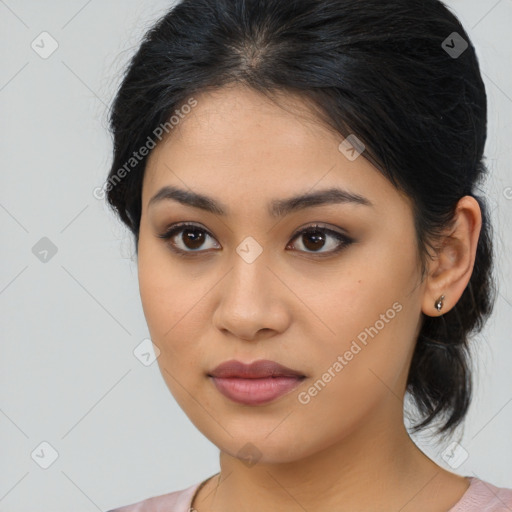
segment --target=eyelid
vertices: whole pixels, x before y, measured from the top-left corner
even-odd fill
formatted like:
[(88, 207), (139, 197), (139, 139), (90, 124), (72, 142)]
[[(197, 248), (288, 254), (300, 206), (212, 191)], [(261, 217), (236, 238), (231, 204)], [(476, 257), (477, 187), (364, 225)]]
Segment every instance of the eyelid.
[(315, 222), (313, 221), (302, 226), (297, 229), (292, 236), (291, 239), (292, 240), (305, 231), (311, 231), (315, 229), (322, 230), (329, 233), (333, 233), (344, 237), (348, 239), (351, 237), (340, 228), (335, 228), (337, 229), (331, 228), (328, 224), (321, 222)]

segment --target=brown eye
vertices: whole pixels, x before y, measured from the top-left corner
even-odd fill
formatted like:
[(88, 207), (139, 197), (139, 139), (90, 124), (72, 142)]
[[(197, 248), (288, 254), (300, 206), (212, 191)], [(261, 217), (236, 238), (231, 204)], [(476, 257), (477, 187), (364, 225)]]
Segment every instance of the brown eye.
[[(347, 236), (339, 232), (319, 226), (315, 225), (302, 230), (296, 234), (292, 240), (298, 239), (302, 245), (306, 250), (299, 249), (307, 253), (330, 254), (335, 253), (341, 250), (351, 244), (353, 240)], [(322, 251), (326, 246), (326, 250)]]
[[(213, 239), (213, 237), (204, 229), (193, 224), (184, 223), (173, 226), (167, 231), (157, 237), (169, 240), (169, 245), (173, 251), (182, 254), (207, 252), (200, 249), (204, 246), (205, 242), (209, 238)], [(221, 248), (218, 245), (213, 248)]]
[[(206, 230), (194, 224), (186, 223), (180, 223), (172, 226), (163, 234), (158, 235), (158, 237), (167, 240), (171, 250), (181, 256), (195, 256), (204, 253), (210, 252), (210, 249), (221, 249), (220, 245), (216, 244), (212, 247), (206, 247), (208, 239), (215, 240), (213, 236)], [(338, 252), (350, 245), (354, 241), (349, 237), (339, 232), (317, 225), (312, 225), (296, 233), (291, 240), (299, 240), (299, 252), (304, 252), (310, 254), (316, 254), (320, 256), (327, 256)], [(294, 243), (290, 243), (287, 247), (296, 248)], [(301, 244), (305, 249), (300, 248)]]
[(309, 231), (302, 234), (302, 240), (304, 245), (308, 250), (312, 251), (316, 251), (322, 248), (325, 244), (326, 234), (320, 231)]
[(204, 231), (193, 228), (186, 228), (181, 231), (182, 234), (181, 239), (186, 247), (193, 250), (199, 249), (204, 242), (206, 237)]

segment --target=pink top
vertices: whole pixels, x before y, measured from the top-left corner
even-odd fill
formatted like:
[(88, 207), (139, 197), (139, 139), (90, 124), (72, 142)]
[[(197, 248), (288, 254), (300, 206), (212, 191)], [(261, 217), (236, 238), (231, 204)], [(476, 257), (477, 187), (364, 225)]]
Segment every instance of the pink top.
[[(467, 477), (470, 481), (470, 486), (459, 501), (448, 512), (512, 512), (512, 489), (508, 488), (499, 488), (487, 482), (474, 477)], [(206, 480), (182, 490), (150, 498), (144, 500), (133, 504), (110, 510), (109, 512), (190, 512), (193, 499), (200, 486), (206, 482)]]

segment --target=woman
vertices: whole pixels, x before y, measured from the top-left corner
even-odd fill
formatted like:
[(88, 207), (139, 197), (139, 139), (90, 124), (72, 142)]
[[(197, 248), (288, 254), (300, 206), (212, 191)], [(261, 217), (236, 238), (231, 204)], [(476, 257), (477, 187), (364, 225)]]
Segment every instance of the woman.
[[(441, 2), (433, 0), (184, 0), (167, 13), (148, 33), (130, 65), (113, 105), (114, 161), (105, 189), (110, 204), (135, 236), (142, 305), (163, 377), (174, 397), (197, 428), (220, 449), (220, 473), (187, 489), (151, 498), (115, 511), (199, 511), (415, 511), (512, 510), (512, 490), (448, 471), (425, 456), (408, 435), (403, 414), (406, 393), (414, 399), (419, 417), (415, 432), (429, 427), (445, 438), (461, 425), (471, 400), (469, 337), (483, 327), (494, 303), (491, 226), (485, 200), (475, 192), (486, 171), (483, 159), (486, 130), (486, 96), (475, 52), (463, 27)], [(446, 460), (462, 456), (464, 448), (456, 443)]]

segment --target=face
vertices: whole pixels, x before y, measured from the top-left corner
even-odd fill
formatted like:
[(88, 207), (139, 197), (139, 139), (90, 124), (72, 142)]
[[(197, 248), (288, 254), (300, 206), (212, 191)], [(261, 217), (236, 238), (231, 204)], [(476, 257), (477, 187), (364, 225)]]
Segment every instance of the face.
[[(411, 203), (364, 158), (338, 149), (344, 138), (320, 124), (299, 98), (288, 95), (280, 98), (281, 107), (248, 88), (234, 87), (194, 96), (197, 104), (150, 154), (144, 178), (138, 253), (138, 270), (141, 299), (151, 338), (160, 351), (158, 364), (171, 393), (197, 428), (224, 452), (236, 456), (248, 442), (257, 447), (261, 462), (292, 462), (343, 442), (358, 432), (391, 432), (402, 419), (402, 397), (421, 317), (422, 287)], [(241, 403), (221, 394), (210, 374), (222, 361), (237, 360), (247, 364), (260, 360), (271, 360), (299, 372), (302, 379), (280, 379), (284, 393), (261, 403)], [(206, 202), (189, 205), (183, 196), (154, 198), (165, 186), (208, 197), (215, 211), (204, 209)], [(330, 188), (345, 192), (306, 202), (285, 202), (292, 197), (320, 193)], [(262, 395), (253, 388), (247, 388), (248, 399)]]

